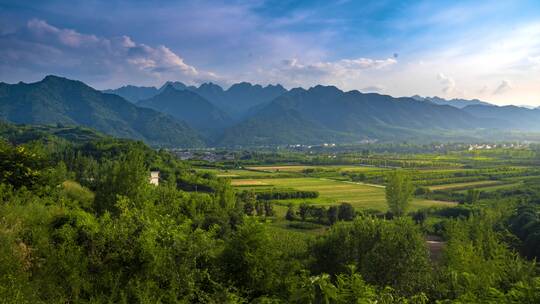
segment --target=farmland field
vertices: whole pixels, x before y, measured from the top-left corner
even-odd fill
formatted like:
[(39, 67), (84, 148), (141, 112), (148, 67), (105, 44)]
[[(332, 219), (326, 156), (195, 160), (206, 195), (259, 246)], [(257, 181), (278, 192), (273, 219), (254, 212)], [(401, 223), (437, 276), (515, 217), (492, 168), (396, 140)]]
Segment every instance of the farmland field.
[(497, 185), (502, 184), (502, 181), (489, 180), (487, 181), (479, 181), (460, 183), (445, 184), (433, 186), (430, 186), (429, 189), (433, 191), (437, 190), (441, 190), (458, 189), (472, 187), (482, 187), (493, 186)]
[[(320, 195), (318, 198), (306, 200), (287, 200), (287, 202), (294, 202), (298, 203), (306, 201), (311, 203), (325, 205), (325, 206), (338, 204), (344, 202), (348, 202), (356, 208), (363, 209), (375, 209), (383, 211), (387, 210), (384, 187), (377, 185), (372, 185), (357, 183), (347, 182), (321, 178), (302, 177), (300, 178), (276, 178), (254, 179), (236, 179), (231, 181), (232, 185), (242, 190), (254, 189), (289, 188), (308, 191), (318, 191)], [(414, 199), (411, 203), (411, 209), (413, 210), (424, 207), (435, 206), (447, 206), (454, 205), (453, 203), (421, 199)]]
[(251, 166), (245, 168), (252, 170), (272, 172), (301, 172), (307, 169), (330, 169), (340, 171), (375, 171), (386, 170), (383, 168), (367, 166), (352, 166), (350, 165), (346, 166), (332, 165), (324, 166), (302, 165), (282, 165), (278, 166)]
[(265, 177), (269, 177), (275, 175), (270, 172), (256, 171), (252, 170), (234, 169), (227, 169), (205, 168), (198, 168), (197, 171), (200, 172), (206, 172), (214, 174), (218, 177), (231, 178), (248, 178)]

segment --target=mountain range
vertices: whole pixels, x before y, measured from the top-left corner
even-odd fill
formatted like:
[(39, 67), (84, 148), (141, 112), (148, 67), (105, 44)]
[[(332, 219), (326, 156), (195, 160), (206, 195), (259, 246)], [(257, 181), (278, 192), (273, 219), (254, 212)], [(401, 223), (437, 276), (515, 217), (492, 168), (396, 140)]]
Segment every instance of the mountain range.
[(396, 98), (392, 96), (354, 91), (345, 92), (333, 86), (316, 86), (308, 89), (298, 88), (287, 90), (279, 85), (265, 87), (248, 83), (236, 84), (225, 90), (216, 84), (206, 83), (198, 87), (186, 85), (180, 82), (168, 82), (159, 88), (127, 86), (106, 93), (95, 90), (81, 82), (55, 76), (47, 76), (41, 81), (34, 83), (0, 84), (0, 120), (22, 124), (57, 124), (90, 127), (110, 135), (143, 140), (155, 146), (178, 147), (279, 145), (287, 144), (354, 143), (366, 140), (393, 141), (405, 141), (459, 140), (465, 138), (483, 139), (473, 132), (485, 130), (492, 134), (509, 131), (540, 132), (540, 110), (514, 106), (497, 106), (477, 100), (446, 100), (438, 98), (421, 98), (417, 96)]
[(81, 82), (55, 76), (47, 76), (42, 81), (28, 84), (24, 83), (12, 84), (0, 83), (0, 120), (21, 124), (57, 124), (81, 126), (86, 126), (117, 137), (138, 139), (143, 140), (152, 145), (165, 146), (203, 146), (204, 144), (199, 134), (186, 124), (160, 112), (150, 109), (138, 107), (118, 95), (103, 93), (92, 88)]
[(199, 131), (208, 136), (218, 133), (226, 127), (232, 124), (232, 119), (223, 111), (199, 95), (189, 90), (177, 90), (172, 84), (168, 84), (160, 93), (148, 99), (137, 102), (137, 106), (149, 108), (168, 114), (180, 121), (184, 121), (189, 125)]
[(424, 97), (417, 95), (413, 95), (415, 96), (410, 97), (416, 100), (430, 102), (439, 105), (447, 105), (462, 109), (468, 106), (475, 105), (482, 105), (489, 106), (493, 104), (487, 102), (476, 99), (471, 100), (463, 99), (453, 99), (449, 100), (441, 98), (436, 96), (432, 97)]
[(199, 95), (221, 109), (231, 117), (237, 119), (243, 117), (250, 108), (270, 101), (288, 91), (280, 85), (269, 85), (265, 87), (257, 84), (255, 85), (245, 82), (235, 84), (225, 90), (219, 85), (212, 83), (203, 83), (198, 87), (185, 85), (183, 82), (166, 82), (161, 88), (149, 87), (126, 86), (116, 89), (105, 90), (104, 92), (115, 94), (120, 96), (134, 103), (138, 103), (139, 101), (150, 98), (157, 95), (170, 86), (177, 90), (186, 91), (190, 91)]

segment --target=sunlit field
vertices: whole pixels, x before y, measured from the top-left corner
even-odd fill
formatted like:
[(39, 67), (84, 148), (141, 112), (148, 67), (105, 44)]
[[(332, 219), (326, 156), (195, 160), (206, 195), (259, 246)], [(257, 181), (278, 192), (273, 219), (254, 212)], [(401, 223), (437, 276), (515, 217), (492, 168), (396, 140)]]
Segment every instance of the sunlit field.
[[(307, 201), (311, 203), (325, 205), (333, 205), (345, 202), (352, 204), (355, 208), (366, 209), (374, 209), (383, 211), (387, 210), (384, 187), (379, 185), (370, 185), (358, 183), (334, 180), (323, 178), (276, 178), (254, 179), (235, 179), (230, 182), (240, 190), (258, 189), (287, 188), (308, 191), (318, 191), (320, 195), (318, 198), (306, 200), (299, 199), (295, 200), (286, 200), (295, 203)], [(414, 199), (411, 204), (411, 209), (415, 210), (422, 207), (441, 206), (441, 207), (455, 205), (454, 203), (420, 199)]]

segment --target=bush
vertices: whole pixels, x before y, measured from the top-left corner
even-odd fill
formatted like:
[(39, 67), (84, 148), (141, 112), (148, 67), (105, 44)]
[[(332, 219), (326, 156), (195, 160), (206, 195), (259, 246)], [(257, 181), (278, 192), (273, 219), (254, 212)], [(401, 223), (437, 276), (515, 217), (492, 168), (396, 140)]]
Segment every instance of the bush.
[(302, 199), (317, 198), (320, 194), (316, 191), (305, 191), (290, 189), (277, 189), (273, 188), (275, 189), (269, 190), (259, 191), (255, 192), (257, 199), (262, 200), (274, 200), (295, 199)]
[(294, 223), (289, 223), (287, 226), (291, 228), (298, 229), (308, 230), (317, 229), (324, 227), (325, 226), (316, 223), (308, 222), (292, 222)]
[(354, 264), (368, 282), (382, 286), (392, 286), (402, 293), (409, 295), (421, 290), (425, 290), (428, 285), (431, 274), (427, 248), (420, 230), (410, 219), (402, 218), (391, 221), (367, 217), (358, 218), (352, 223), (341, 222), (334, 225), (328, 232), (312, 245), (311, 251), (314, 259), (312, 270), (316, 273), (326, 273), (335, 274), (347, 272), (348, 265)]
[(64, 181), (62, 184), (62, 188), (67, 197), (75, 201), (79, 202), (81, 207), (82, 207), (86, 210), (91, 210), (95, 197), (94, 193), (87, 188), (82, 186), (78, 183), (74, 181)]
[(339, 205), (338, 210), (338, 219), (344, 221), (349, 221), (353, 220), (356, 214), (355, 215), (355, 211), (351, 204), (347, 203), (343, 203)]

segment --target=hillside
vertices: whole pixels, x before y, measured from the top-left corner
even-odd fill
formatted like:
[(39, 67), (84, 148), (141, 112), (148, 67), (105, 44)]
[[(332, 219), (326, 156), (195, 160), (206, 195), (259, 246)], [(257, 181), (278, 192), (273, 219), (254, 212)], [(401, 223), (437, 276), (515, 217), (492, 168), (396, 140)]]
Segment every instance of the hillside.
[(89, 128), (77, 126), (47, 125), (16, 125), (0, 121), (0, 137), (14, 144), (22, 144), (34, 141), (42, 141), (47, 143), (61, 141), (65, 141), (76, 144), (86, 143), (91, 141), (103, 139), (107, 138), (108, 136)]
[(158, 89), (154, 87), (147, 87), (125, 86), (117, 89), (103, 91), (118, 95), (134, 102), (151, 98), (162, 92), (170, 85), (177, 90), (184, 90), (193, 92), (199, 95), (229, 115), (234, 118), (239, 118), (244, 117), (248, 110), (253, 107), (267, 103), (288, 91), (280, 85), (269, 85), (265, 87), (257, 84), (255, 85), (245, 82), (234, 84), (226, 90), (214, 83), (203, 83), (198, 87), (185, 85), (184, 83), (176, 81), (168, 81)]
[(291, 143), (304, 143), (309, 144), (332, 141), (337, 142), (354, 142), (370, 138), (382, 140), (403, 140), (420, 136), (426, 133), (426, 129), (435, 133), (447, 130), (461, 130), (484, 126), (487, 122), (477, 119), (471, 115), (454, 107), (431, 104), (409, 98), (398, 98), (377, 94), (363, 94), (357, 91), (344, 92), (332, 86), (317, 86), (308, 90), (295, 89), (277, 98), (266, 106), (261, 108), (252, 116), (226, 130), (221, 145), (233, 145), (241, 141), (260, 144)]
[(414, 100), (424, 101), (439, 105), (447, 105), (455, 107), (460, 109), (473, 105), (483, 105), (487, 106), (491, 105), (490, 103), (476, 99), (469, 100), (465, 99), (450, 99), (450, 100), (434, 96), (435, 97), (424, 97), (417, 95), (415, 95), (410, 98), (416, 99)]
[(203, 144), (196, 132), (183, 123), (175, 121), (173, 118), (150, 109), (140, 108), (116, 95), (103, 93), (92, 88), (81, 82), (55, 76), (47, 76), (41, 81), (34, 83), (0, 84), (0, 119), (10, 122), (21, 124), (59, 124), (89, 127), (113, 136), (143, 140), (152, 145), (163, 146), (178, 146), (187, 147), (202, 146)]
[(464, 108), (464, 111), (476, 117), (504, 122), (504, 128), (528, 131), (540, 131), (540, 109), (530, 109), (522, 107), (514, 106), (471, 105)]
[(160, 91), (154, 87), (141, 87), (129, 85), (114, 89), (104, 90), (103, 93), (115, 94), (122, 97), (127, 100), (133, 103), (136, 103), (141, 100), (150, 98), (156, 95)]
[[(247, 82), (243, 82), (232, 85), (228, 90), (222, 92), (223, 95), (214, 100), (209, 96), (209, 100), (227, 110), (228, 109), (233, 116), (241, 116), (252, 107), (269, 102), (278, 97), (287, 91), (280, 85), (270, 85), (263, 87), (260, 85), (253, 85)], [(204, 96), (203, 92), (199, 93)], [(199, 91), (203, 91), (201, 87)]]
[(171, 85), (169, 85), (157, 95), (149, 99), (140, 101), (137, 105), (153, 109), (170, 115), (186, 123), (193, 128), (206, 133), (221, 129), (229, 125), (232, 122), (228, 115), (199, 95), (193, 92), (185, 90), (177, 90)]

